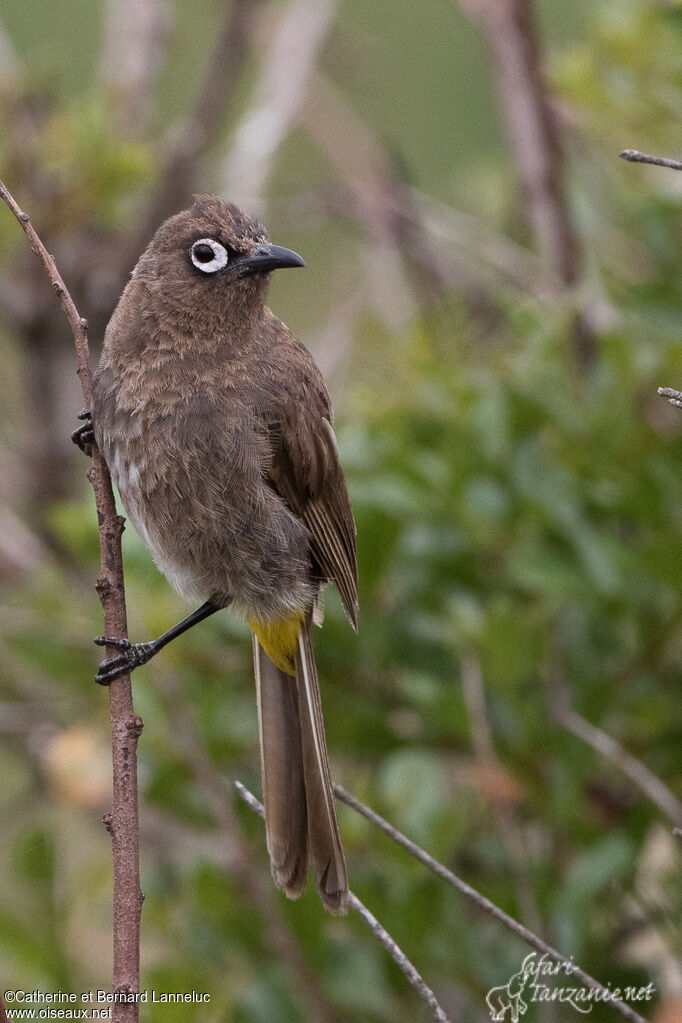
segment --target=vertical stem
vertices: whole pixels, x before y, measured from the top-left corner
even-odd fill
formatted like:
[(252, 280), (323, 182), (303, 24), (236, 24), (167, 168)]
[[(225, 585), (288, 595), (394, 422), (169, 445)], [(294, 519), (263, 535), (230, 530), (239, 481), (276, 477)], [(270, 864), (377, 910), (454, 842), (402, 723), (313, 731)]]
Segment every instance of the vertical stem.
[[(143, 726), (141, 719), (134, 714), (130, 677), (128, 673), (116, 679), (109, 688), (112, 743), (113, 793), (112, 813), (105, 816), (104, 822), (112, 837), (113, 861), (113, 993), (124, 999), (139, 992), (139, 946), (142, 897), (139, 878), (139, 834), (137, 780), (137, 742)], [(93, 451), (93, 463), (88, 475), (93, 487), (99, 526), (100, 556), (100, 575), (96, 587), (103, 609), (106, 636), (126, 637), (127, 627), (121, 542), (124, 521), (117, 513), (109, 471), (103, 457), (95, 447)], [(51, 255), (47, 251), (31, 223), (28, 214), (22, 211), (4, 184), (0, 180), (0, 197), (14, 214), (45, 270), (70, 325), (76, 350), (77, 368), (86, 405), (90, 409), (92, 400), (92, 377), (90, 368), (86, 320), (81, 318)], [(138, 1023), (138, 1002), (114, 1001), (112, 1016), (115, 1023)]]

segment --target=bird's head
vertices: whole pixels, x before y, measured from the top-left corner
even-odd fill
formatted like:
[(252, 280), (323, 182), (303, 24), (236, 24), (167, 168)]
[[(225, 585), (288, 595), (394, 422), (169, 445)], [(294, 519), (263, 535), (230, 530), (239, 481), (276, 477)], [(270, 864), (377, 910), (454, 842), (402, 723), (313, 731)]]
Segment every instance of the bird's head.
[(291, 250), (272, 244), (264, 226), (232, 204), (211, 195), (198, 195), (193, 207), (170, 218), (162, 224), (139, 261), (133, 276), (164, 297), (166, 303), (185, 306), (188, 311), (218, 312), (223, 315), (257, 310), (263, 306), (270, 274), (274, 269), (305, 266), (304, 259)]

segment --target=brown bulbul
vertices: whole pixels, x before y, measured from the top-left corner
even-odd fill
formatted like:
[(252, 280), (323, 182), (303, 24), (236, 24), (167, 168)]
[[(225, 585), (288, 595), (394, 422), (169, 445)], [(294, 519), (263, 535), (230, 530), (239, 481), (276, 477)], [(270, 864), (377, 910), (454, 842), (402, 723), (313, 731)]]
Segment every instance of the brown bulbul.
[(164, 222), (139, 260), (108, 326), (94, 385), (92, 423), (95, 439), (108, 464), (128, 516), (173, 587), (183, 597), (202, 606), (156, 641), (132, 645), (123, 639), (98, 638), (121, 652), (101, 663), (97, 680), (105, 684), (149, 659), (170, 640), (214, 612), (231, 605), (252, 627), (267, 841), (274, 880), (292, 899), (301, 895), (310, 864), (325, 908), (337, 913), (347, 910), (348, 884), (331, 783), (318, 680), (310, 635), (311, 623), (320, 616), (319, 595), (325, 582), (335, 582), (353, 628), (357, 617), (357, 568), (354, 519), (337, 454), (330, 399), (321, 374), (308, 350), (264, 303), (271, 270), (306, 265), (297, 253), (271, 244), (266, 229), (236, 207), (213, 196), (198, 196), (194, 206)]

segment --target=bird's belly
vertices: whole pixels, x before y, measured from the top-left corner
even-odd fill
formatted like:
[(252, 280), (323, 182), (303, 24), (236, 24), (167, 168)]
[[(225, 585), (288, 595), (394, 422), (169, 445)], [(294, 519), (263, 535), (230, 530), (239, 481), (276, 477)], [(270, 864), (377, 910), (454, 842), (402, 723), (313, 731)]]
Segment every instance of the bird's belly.
[(154, 496), (149, 494), (146, 484), (148, 475), (145, 461), (137, 462), (122, 458), (117, 451), (111, 462), (110, 468), (128, 518), (137, 533), (149, 549), (159, 570), (163, 573), (174, 590), (184, 599), (193, 603), (203, 602), (209, 596), (202, 589), (200, 576), (191, 560), (183, 551), (180, 545), (172, 541), (167, 529), (163, 529), (161, 518), (152, 512)]
[(311, 583), (307, 530), (263, 483), (257, 493), (247, 480), (231, 479), (229, 489), (210, 485), (208, 474), (163, 473), (161, 477), (144, 459), (123, 458), (117, 450), (109, 464), (127, 514), (135, 530), (148, 547), (160, 571), (183, 599), (198, 604), (210, 598), (225, 605), (232, 604), (249, 619), (272, 622), (309, 608), (315, 597), (316, 587)]

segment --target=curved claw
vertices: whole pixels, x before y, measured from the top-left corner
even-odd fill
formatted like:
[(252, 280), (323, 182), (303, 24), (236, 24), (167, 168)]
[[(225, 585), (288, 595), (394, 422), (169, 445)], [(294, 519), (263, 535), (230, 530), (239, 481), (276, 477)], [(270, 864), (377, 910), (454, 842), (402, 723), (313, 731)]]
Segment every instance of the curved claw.
[(96, 683), (103, 686), (107, 686), (119, 676), (132, 670), (135, 665), (131, 665), (128, 654), (121, 654), (114, 657), (103, 660), (99, 665), (95, 679)]

